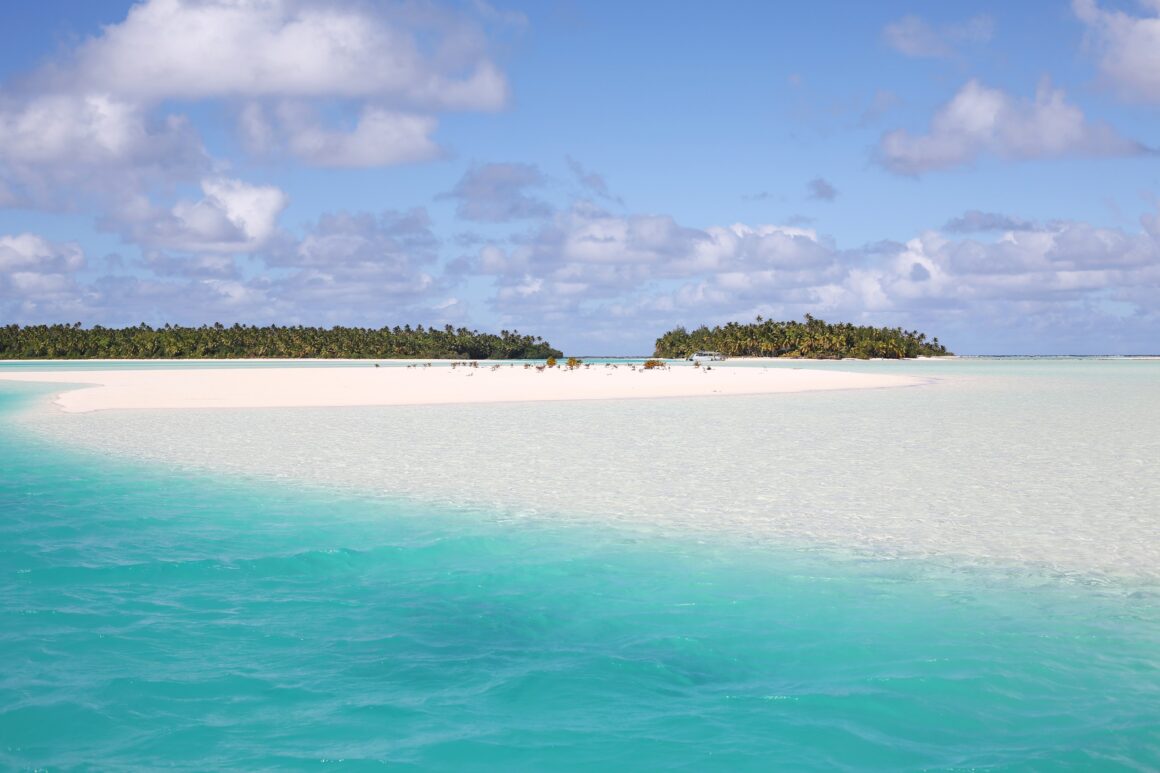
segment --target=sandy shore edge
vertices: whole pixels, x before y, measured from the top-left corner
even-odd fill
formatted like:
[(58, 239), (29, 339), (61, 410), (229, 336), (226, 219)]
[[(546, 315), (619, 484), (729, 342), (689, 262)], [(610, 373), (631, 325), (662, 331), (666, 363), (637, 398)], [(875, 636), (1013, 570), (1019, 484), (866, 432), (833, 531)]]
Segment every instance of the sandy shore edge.
[(905, 376), (780, 368), (702, 368), (681, 367), (645, 371), (639, 367), (595, 365), (574, 370), (482, 365), (473, 367), (236, 368), (0, 372), (1, 381), (68, 384), (76, 387), (61, 392), (54, 401), (64, 412), (77, 413), (102, 410), (374, 406), (651, 398), (768, 394), (828, 390), (898, 387), (924, 384), (927, 380)]

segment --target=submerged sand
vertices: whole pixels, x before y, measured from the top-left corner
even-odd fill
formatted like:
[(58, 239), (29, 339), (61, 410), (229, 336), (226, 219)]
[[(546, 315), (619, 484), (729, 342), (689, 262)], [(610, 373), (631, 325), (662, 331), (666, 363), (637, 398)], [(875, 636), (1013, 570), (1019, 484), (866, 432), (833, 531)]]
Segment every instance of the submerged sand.
[[(437, 367), (211, 368), (4, 373), (0, 378), (57, 383), (67, 412), (43, 402), (15, 417), (29, 429), (102, 453), (193, 469), (496, 511), (500, 517), (587, 523), (667, 536), (803, 547), (838, 547), (876, 556), (933, 559), (950, 567), (1001, 564), (1017, 573), (1160, 581), (1160, 478), (1154, 474), (1160, 454), (1160, 416), (1153, 363), (962, 363), (948, 379), (923, 366), (891, 368), (889, 374), (852, 374), (836, 370), (716, 366), (709, 372), (678, 366), (657, 373), (598, 365), (576, 371)], [(925, 389), (860, 389), (932, 382), (939, 386)], [(182, 407), (234, 407), (238, 410), (173, 410)]]
[(55, 403), (66, 412), (179, 408), (268, 408), (418, 405), (623, 399), (742, 395), (913, 386), (925, 381), (907, 376), (812, 370), (714, 367), (710, 369), (681, 366), (648, 370), (628, 365), (541, 369), (483, 363), (476, 367), (370, 366), (315, 368), (226, 368), (0, 372), (0, 380), (77, 385), (56, 397)]

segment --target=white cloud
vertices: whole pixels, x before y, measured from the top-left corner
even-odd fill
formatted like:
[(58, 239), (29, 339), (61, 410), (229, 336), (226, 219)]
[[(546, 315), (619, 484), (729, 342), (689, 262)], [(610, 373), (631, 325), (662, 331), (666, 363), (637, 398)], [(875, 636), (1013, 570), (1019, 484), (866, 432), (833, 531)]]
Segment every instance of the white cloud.
[[(439, 111), (498, 110), (508, 102), (507, 80), (488, 56), (482, 34), (465, 16), (438, 12), (432, 8), (298, 0), (217, 0), (208, 3), (185, 0), (149, 0), (132, 8), (126, 19), (79, 46), (71, 62), (43, 72), (38, 80), (63, 93), (108, 94), (145, 108), (169, 100), (247, 100), (239, 125), (248, 147), (269, 152), (285, 150), (308, 163), (324, 166), (378, 166), (427, 160), (440, 155), (432, 136)], [(352, 101), (360, 108), (354, 125), (320, 121), (318, 107)]]
[(239, 180), (219, 178), (204, 181), (202, 187), (206, 195), (205, 201), (215, 203), (230, 221), (244, 236), (248, 243), (257, 245), (262, 243), (273, 234), (278, 216), (288, 203), (287, 195), (275, 186), (253, 186)]
[(170, 239), (178, 248), (214, 248), (223, 237), (264, 243), (253, 257), (267, 264), (261, 273), (243, 272), (230, 254), (211, 250), (175, 255), (161, 250), (149, 251), (136, 270), (82, 281), (83, 253), (74, 245), (52, 243), (37, 235), (0, 236), (0, 315), (26, 322), (72, 319), (118, 325), (147, 321), (198, 324), (212, 321), (293, 324), (391, 324), (421, 321), (463, 321), (466, 303), (447, 297), (452, 282), (431, 271), (437, 245), (426, 211), (323, 215), (299, 240), (277, 231), (270, 216), (277, 189), (265, 189), (228, 180), (207, 181), (204, 199), (187, 203), (167, 219), (141, 225), (153, 228), (149, 236)]
[[(692, 228), (664, 215), (612, 215), (583, 202), (561, 212), (523, 239), (481, 247), (465, 276), (442, 274), (435, 268), (439, 245), (426, 211), (326, 215), (297, 240), (274, 230), (249, 191), (207, 185), (206, 196), (236, 217), (235, 230), (270, 235), (256, 257), (268, 265), (262, 275), (247, 277), (227, 253), (201, 252), (178, 258), (158, 252), (145, 260), (154, 277), (114, 276), (83, 282), (84, 255), (75, 245), (55, 244), (33, 234), (0, 237), (0, 311), (23, 320), (77, 319), (118, 324), (141, 321), (241, 321), (380, 324), (451, 319), (484, 326), (516, 324), (562, 343), (582, 329), (586, 345), (608, 351), (644, 350), (642, 341), (676, 325), (713, 324), (760, 315), (797, 319), (807, 312), (827, 318), (921, 328), (955, 346), (956, 339), (973, 341), (974, 351), (1041, 351), (1140, 350), (1151, 342), (1160, 317), (1160, 211), (1143, 215), (1140, 229), (1104, 228), (1076, 220), (1034, 224), (997, 212), (969, 220), (971, 229), (991, 231), (985, 238), (965, 238), (951, 231), (927, 230), (902, 243), (888, 242), (846, 251), (810, 229), (760, 223)], [(494, 281), (490, 303), (498, 320), (467, 319), (463, 301), (447, 304), (455, 282)], [(191, 232), (216, 234), (213, 217), (199, 230), (192, 215), (184, 221)]]
[(75, 243), (55, 244), (38, 235), (27, 233), (15, 235), (0, 235), (0, 267), (4, 272), (31, 271), (39, 273), (71, 273), (83, 268), (85, 264), (84, 252)]
[(237, 263), (233, 256), (225, 254), (203, 254), (191, 256), (176, 256), (156, 251), (150, 251), (145, 254), (144, 265), (159, 277), (180, 277), (212, 279), (237, 279), (240, 275)]
[(610, 302), (657, 283), (701, 275), (712, 275), (724, 282), (752, 283), (756, 277), (786, 287), (798, 287), (810, 276), (826, 276), (832, 269), (836, 254), (832, 246), (811, 230), (785, 226), (737, 224), (700, 229), (687, 227), (664, 215), (613, 215), (583, 201), (557, 214), (534, 233), (505, 249), (493, 243), (482, 247), (474, 262), (475, 273), (496, 277), (497, 291), (492, 303), (504, 314), (545, 314), (578, 313), (598, 301)]
[(425, 210), (416, 209), (408, 212), (387, 211), (377, 216), (367, 213), (335, 213), (322, 216), (299, 241), (282, 243), (265, 255), (266, 263), (276, 271), (269, 290), (294, 314), (325, 312), (330, 319), (381, 318), (383, 314), (398, 315), (400, 310), (432, 304), (447, 288), (448, 283), (435, 277), (429, 269), (435, 260), (438, 241), (432, 233), (430, 220)]
[(1109, 126), (1089, 122), (1079, 108), (1067, 101), (1064, 92), (1045, 82), (1038, 88), (1034, 100), (1016, 99), (1000, 89), (989, 88), (972, 79), (945, 105), (936, 112), (927, 133), (915, 135), (902, 128), (882, 136), (877, 149), (878, 160), (889, 170), (901, 174), (916, 175), (931, 171), (967, 165), (986, 153), (1013, 160), (1072, 155), (1132, 155), (1148, 152), (1144, 146), (1120, 136)]
[[(888, 242), (845, 251), (812, 230), (771, 224), (689, 228), (666, 216), (616, 216), (582, 203), (558, 214), (541, 229), (511, 245), (488, 244), (479, 251), (473, 263), (474, 274), (495, 277), (492, 305), (504, 324), (514, 323), (563, 341), (581, 329), (588, 346), (631, 339), (633, 350), (644, 351), (642, 339), (625, 331), (659, 332), (677, 325), (715, 324), (760, 315), (797, 319), (807, 312), (835, 319), (921, 328), (953, 345), (956, 338), (972, 340), (985, 351), (1040, 351), (1141, 350), (1160, 318), (1160, 234), (1154, 234), (1160, 215), (1153, 212), (1140, 219), (1144, 229), (1134, 232), (1069, 220), (1040, 225), (999, 213), (973, 213), (958, 231), (995, 231), (991, 238), (964, 238), (951, 231), (928, 230), (904, 243)], [(1116, 331), (1097, 342), (1091, 330)]]
[(63, 155), (83, 164), (125, 158), (140, 154), (144, 128), (140, 110), (134, 105), (103, 95), (88, 95), (77, 97), (66, 95), (47, 95), (33, 100), (14, 111), (0, 114), (0, 138), (5, 156), (33, 163), (59, 160)]
[(278, 112), (282, 124), (268, 130), (267, 139), (279, 131), (283, 132), (285, 145), (298, 158), (318, 166), (345, 167), (381, 166), (424, 161), (438, 157), (441, 151), (431, 137), (438, 123), (432, 116), (399, 113), (372, 107), (365, 107), (353, 128), (348, 131), (325, 128), (307, 107), (283, 105)]
[(35, 234), (23, 233), (14, 235), (0, 235), (0, 311), (6, 318), (23, 320), (39, 318), (46, 316), (58, 322), (62, 319), (74, 319), (85, 310), (89, 292), (76, 283), (75, 274), (86, 266), (85, 254), (78, 245), (71, 243), (55, 243)]
[(0, 186), (9, 188), (9, 197), (17, 202), (53, 208), (67, 205), (81, 192), (99, 191), (103, 197), (119, 197), (155, 181), (187, 177), (204, 169), (209, 161), (187, 120), (173, 115), (151, 120), (141, 106), (105, 94), (44, 94), (23, 102), (0, 95)]
[(490, 56), (485, 23), (514, 24), (486, 5), (446, 12), (428, 4), (375, 4), (341, 0), (146, 0), (132, 6), (123, 22), (111, 24), (64, 55), (0, 89), (0, 204), (64, 209), (82, 199), (116, 210), (151, 192), (197, 181), (223, 165), (212, 160), (188, 120), (177, 112), (179, 103), (223, 103), (237, 109), (244, 148), (266, 154), (286, 153), (312, 165), (351, 167), (380, 166), (428, 160), (442, 155), (434, 136), (440, 112), (499, 110), (508, 103), (508, 81)]
[(1073, 9), (1077, 16), (1087, 27), (1087, 42), (1097, 58), (1101, 72), (1125, 98), (1143, 103), (1160, 104), (1160, 5), (1155, 2), (1143, 3), (1152, 11), (1151, 15), (1139, 17), (1120, 11), (1103, 10), (1095, 0), (1073, 0)]
[[(402, 6), (386, 7), (345, 2), (306, 2), (302, 0), (149, 0), (133, 7), (124, 22), (109, 26), (77, 49), (74, 63), (46, 75), (48, 82), (93, 93), (112, 93), (147, 103), (173, 98), (192, 100), (239, 97), (368, 98), (435, 109), (488, 110), (501, 108), (508, 98), (506, 80), (487, 56), (478, 36), (470, 33), (462, 19), (433, 13), (419, 14)], [(433, 35), (441, 39), (432, 46), (421, 39)]]
[(203, 198), (195, 201), (181, 200), (168, 211), (156, 211), (144, 204), (138, 212), (122, 211), (118, 226), (130, 241), (147, 246), (189, 252), (212, 253), (229, 253), (253, 251), (264, 245), (276, 232), (278, 218), (288, 203), (288, 196), (277, 187), (252, 185), (236, 179), (214, 178), (202, 181)]
[(696, 258), (687, 266), (698, 270), (731, 271), (796, 271), (806, 269), (822, 269), (833, 260), (833, 248), (821, 241), (814, 230), (795, 227), (765, 224), (754, 226), (739, 223), (728, 227), (711, 227), (705, 230), (711, 241), (697, 245)]
[(889, 24), (883, 29), (882, 36), (887, 45), (903, 55), (918, 58), (953, 58), (959, 48), (965, 44), (987, 43), (994, 35), (994, 22), (988, 15), (977, 16), (960, 23), (943, 25), (936, 28), (917, 16), (907, 15)]
[(361, 266), (379, 266), (398, 272), (412, 269), (416, 263), (430, 263), (434, 258), (434, 251), (437, 241), (430, 229), (430, 221), (425, 210), (419, 209), (407, 213), (386, 212), (377, 217), (369, 213), (335, 213), (322, 216), (290, 253), (286, 253), (277, 259), (277, 265), (324, 268), (335, 271)]

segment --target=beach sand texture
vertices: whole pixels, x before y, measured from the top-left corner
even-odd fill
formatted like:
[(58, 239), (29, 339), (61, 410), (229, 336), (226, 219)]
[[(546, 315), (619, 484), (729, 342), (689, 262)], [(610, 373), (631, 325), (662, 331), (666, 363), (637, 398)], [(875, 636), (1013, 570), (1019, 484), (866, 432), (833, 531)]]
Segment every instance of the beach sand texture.
[(806, 370), (714, 367), (710, 370), (683, 366), (646, 371), (642, 367), (593, 365), (572, 370), (561, 367), (542, 369), (482, 363), (477, 367), (371, 367), (306, 368), (98, 370), (81, 372), (31, 371), (0, 373), (0, 380), (72, 384), (78, 387), (61, 393), (54, 402), (67, 412), (172, 408), (265, 408), (418, 405), (745, 395), (908, 386), (925, 383), (923, 379), (907, 376)]

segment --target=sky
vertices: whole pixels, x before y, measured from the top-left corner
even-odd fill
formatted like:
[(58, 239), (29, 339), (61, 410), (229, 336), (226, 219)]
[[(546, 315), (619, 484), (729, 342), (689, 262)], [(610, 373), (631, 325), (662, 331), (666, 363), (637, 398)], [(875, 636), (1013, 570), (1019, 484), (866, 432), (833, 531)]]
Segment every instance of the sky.
[(570, 355), (643, 354), (671, 327), (804, 317), (922, 330), (960, 354), (1157, 354), (1160, 344), (1160, 0), (1026, 0), (1022, 2), (716, 2), (268, 0), (42, 0), (0, 5), (0, 322), (103, 324), (452, 325), (541, 335)]

